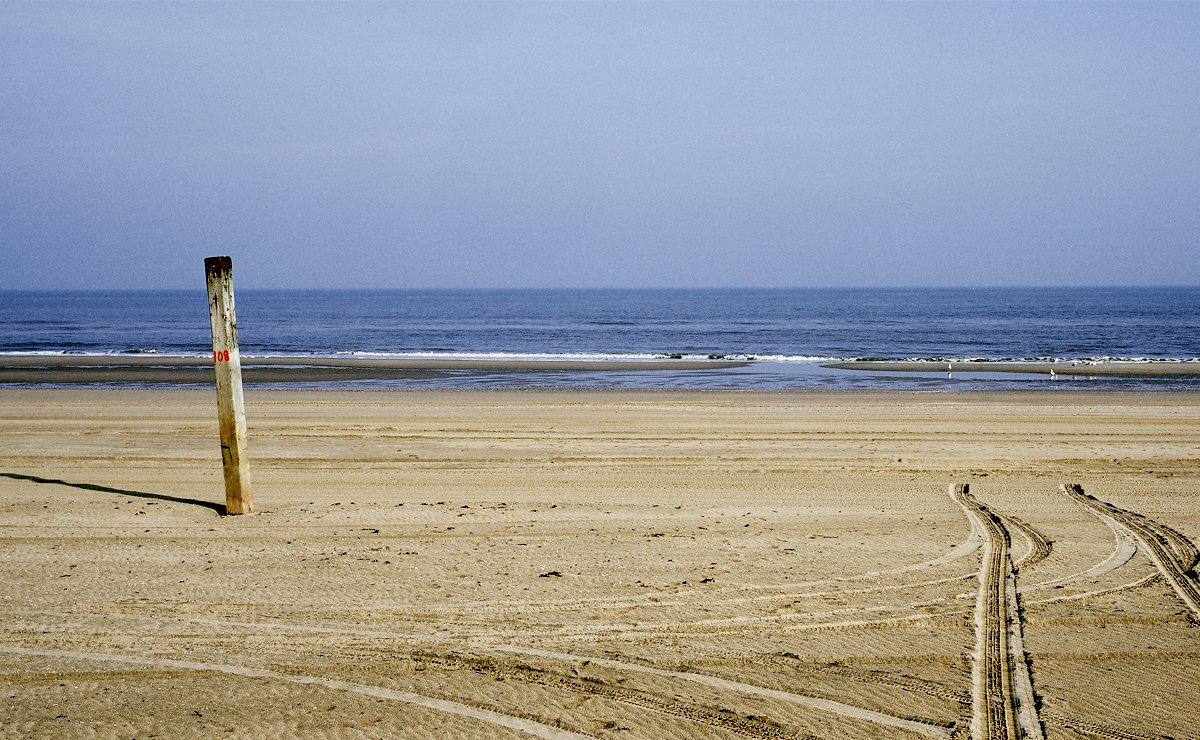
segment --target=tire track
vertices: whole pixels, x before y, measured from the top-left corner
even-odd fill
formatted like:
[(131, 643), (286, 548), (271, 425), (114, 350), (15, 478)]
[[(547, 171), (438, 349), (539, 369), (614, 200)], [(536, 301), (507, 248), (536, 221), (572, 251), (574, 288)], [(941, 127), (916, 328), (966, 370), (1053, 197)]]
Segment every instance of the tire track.
[[(759, 718), (741, 717), (725, 709), (709, 707), (583, 679), (479, 657), (415, 652), (406, 656), (411, 660), (452, 668), (467, 669), (481, 674), (601, 697), (692, 720), (754, 738), (791, 738), (797, 736), (785, 728)], [(680, 679), (738, 693), (766, 697), (918, 733), (940, 740), (948, 740), (951, 734), (947, 728), (918, 719), (895, 716), (827, 699), (786, 692), (701, 674), (666, 670), (601, 658), (538, 650), (514, 645), (495, 645), (491, 650), (600, 665), (620, 670)], [(317, 685), (403, 701), (458, 714), (468, 713), (454, 709), (455, 703), (414, 694), (311, 677), (304, 677), (238, 666), (119, 655), (0, 647), (0, 652), (121, 662), (187, 670), (211, 670), (252, 677), (261, 677)], [(488, 716), (469, 714), (500, 725), (496, 718), (510, 717), (496, 712), (461, 705)], [(363, 631), (368, 637), (388, 636), (408, 639), (408, 635)], [(356, 634), (353, 630), (322, 630), (321, 633)], [(576, 734), (538, 735), (553, 738), (584, 737)], [(313, 628), (296, 625), (293, 629), (305, 631)], [(521, 722), (537, 722), (516, 717)]]
[(1109, 558), (1087, 570), (1063, 577), (1026, 586), (1020, 588), (1019, 593), (1023, 594), (1027, 592), (1047, 589), (1106, 574), (1127, 563), (1137, 553), (1137, 541), (1127, 529), (1119, 524), (1111, 517), (1097, 512), (1093, 512), (1112, 531), (1115, 539), (1115, 548)]
[(938, 683), (905, 675), (899, 675), (880, 671), (854, 668), (837, 662), (814, 662), (789, 653), (765, 654), (744, 654), (727, 651), (705, 650), (701, 654), (731, 662), (736, 661), (759, 665), (784, 667), (793, 670), (801, 670), (816, 674), (834, 675), (862, 682), (896, 687), (964, 705), (971, 705), (971, 692), (963, 692)]
[(1011, 531), (1014, 530), (1022, 536), (1028, 543), (1028, 552), (1012, 564), (1014, 570), (1033, 565), (1047, 558), (1051, 554), (1052, 544), (1047, 538), (1026, 522), (1012, 515), (996, 513), (1005, 527)]
[(970, 495), (968, 483), (951, 485), (950, 495), (987, 534), (980, 574), (980, 587), (976, 608), (976, 629), (977, 639), (974, 674), (972, 735), (976, 740), (1043, 740), (1043, 733), (1037, 715), (1031, 683), (1023, 649), (1015, 581), (1008, 549), (1008, 534), (1000, 519)]
[[(807, 612), (657, 624), (616, 623), (572, 628), (537, 629), (526, 626), (510, 634), (509, 638), (542, 636), (560, 639), (569, 637), (585, 641), (619, 634), (627, 636), (673, 633), (714, 633), (735, 631), (740, 627), (766, 624), (785, 631), (869, 628), (904, 622), (953, 617), (961, 612), (956, 602), (971, 595), (962, 593), (957, 597), (870, 607), (857, 607)], [(483, 625), (449, 634), (420, 634), (381, 630), (329, 627), (269, 621), (252, 622), (158, 615), (153, 617), (109, 613), (91, 615), (108, 619), (163, 620), (260, 630), (267, 629), (399, 639), (430, 643), (476, 638), (500, 637), (496, 630)], [(1105, 515), (1097, 514), (1113, 530), (1118, 546), (1107, 560), (1082, 573), (1020, 588), (1021, 594), (1108, 572), (1127, 562), (1136, 551), (1136, 543), (1127, 530)], [(802, 599), (832, 595), (864, 594), (921, 588), (975, 578), (977, 573), (916, 583), (796, 594), (791, 598)], [(985, 537), (983, 526), (971, 518), (971, 536), (952, 551), (933, 561), (884, 573), (894, 573), (959, 559), (978, 547)], [(1027, 565), (1045, 556), (1050, 544), (1040, 533), (1022, 522), (1016, 526), (1027, 528), (1029, 532), (1020, 531), (1030, 540), (1030, 550), (1022, 560)], [(920, 608), (927, 609), (943, 605), (950, 608), (922, 613), (843, 621), (829, 621), (854, 614), (893, 613)], [(39, 611), (14, 613), (37, 613), (67, 618), (90, 615), (60, 612)], [(1102, 593), (1143, 585), (1144, 579), (1113, 589), (1105, 589)], [(1090, 593), (1044, 600), (1057, 601), (1094, 595)], [(777, 598), (758, 596), (747, 600), (754, 601)], [(1005, 521), (1020, 520), (996, 513)], [(856, 576), (837, 580), (858, 580)]]
[(262, 678), (301, 684), (314, 685), (386, 699), (390, 699), (479, 720), (550, 740), (595, 740), (592, 736), (574, 732), (520, 717), (418, 694), (307, 676), (299, 676), (234, 665), (97, 653), (45, 650), (0, 646), (0, 652), (34, 656), (113, 662), (197, 671), (213, 671), (253, 678)]
[(698, 673), (665, 670), (638, 664), (603, 658), (587, 657), (537, 649), (505, 645), (494, 648), (503, 652), (522, 654), (567, 661), (586, 662), (619, 670), (637, 672), (689, 681), (720, 689), (755, 695), (784, 701), (837, 714), (910, 731), (930, 737), (948, 740), (951, 736), (948, 728), (927, 722), (894, 716), (831, 700), (776, 690)]
[[(764, 740), (774, 740), (807, 737), (788, 730), (785, 726), (757, 717), (741, 716), (729, 710), (684, 701), (652, 692), (621, 687), (596, 679), (574, 676), (536, 668), (527, 665), (477, 656), (417, 654), (410, 656), (414, 661), (437, 667), (470, 671), (502, 680), (509, 680), (601, 698), (683, 718), (746, 737)], [(586, 662), (601, 663), (596, 660), (582, 659)]]
[[(1162, 574), (1157, 572), (1138, 580), (1109, 588), (1089, 591), (1071, 595), (1029, 600), (1023, 600), (1023, 603), (1031, 605), (1036, 604), (1045, 604), (1086, 599), (1111, 594), (1142, 587), (1161, 579)], [(1019, 590), (1019, 594), (1024, 594), (1025, 590)]]
[(1200, 618), (1200, 588), (1190, 572), (1196, 563), (1197, 550), (1190, 541), (1172, 529), (1145, 517), (1125, 510), (1086, 494), (1078, 484), (1063, 484), (1060, 489), (1067, 495), (1089, 508), (1095, 513), (1109, 516), (1133, 534), (1146, 550), (1150, 558), (1175, 591), (1197, 618)]
[[(850, 607), (827, 611), (762, 616), (629, 624), (612, 624), (581, 628), (571, 627), (538, 630), (526, 629), (512, 632), (512, 639), (541, 637), (546, 639), (605, 640), (617, 637), (633, 638), (637, 636), (739, 634), (747, 628), (772, 629), (785, 631), (837, 629), (879, 625), (908, 621), (957, 617), (964, 611), (952, 603), (953, 599), (940, 599), (876, 607)], [(946, 606), (945, 610), (925, 612), (872, 619), (844, 621), (801, 621), (830, 619), (855, 614), (872, 614), (914, 611), (923, 607), (934, 608)]]
[[(965, 540), (938, 558), (885, 570), (869, 571), (852, 575), (790, 584), (757, 585), (749, 584), (712, 589), (704, 592), (692, 589), (666, 596), (658, 594), (622, 598), (618, 600), (606, 597), (576, 599), (526, 600), (511, 599), (467, 602), (445, 605), (421, 605), (420, 611), (437, 613), (469, 611), (476, 613), (539, 612), (553, 613), (579, 610), (597, 604), (625, 608), (649, 605), (685, 605), (692, 602), (686, 597), (701, 597), (706, 604), (733, 604), (790, 597), (794, 591), (820, 586), (833, 585), (888, 576), (893, 576), (935, 568), (953, 563), (973, 553), (983, 545), (984, 533), (974, 525)], [(716, 595), (776, 592), (772, 594), (713, 600)], [(944, 582), (945, 578), (932, 581), (910, 584), (912, 588)], [(863, 590), (884, 590), (911, 587), (902, 585)], [(809, 594), (798, 594), (803, 598)]]
[[(770, 656), (743, 657), (751, 662), (773, 665), (783, 665), (806, 670), (816, 673), (825, 673), (863, 682), (892, 686), (966, 705), (973, 703), (971, 693), (959, 691), (936, 682), (879, 671), (853, 668), (837, 664), (814, 664), (788, 654), (779, 654)], [(1141, 734), (1075, 719), (1049, 709), (1042, 709), (1039, 714), (1046, 724), (1070, 729), (1105, 740), (1172, 740), (1164, 736)]]
[[(937, 682), (883, 671), (855, 668), (836, 662), (814, 662), (789, 653), (763, 654), (744, 654), (727, 651), (704, 651), (705, 654), (725, 660), (772, 666), (782, 666), (815, 674), (827, 674), (862, 682), (891, 686), (968, 706), (972, 704), (971, 692), (964, 692)], [(1167, 736), (1142, 734), (1071, 718), (1061, 713), (1048, 709), (1041, 709), (1039, 714), (1046, 724), (1070, 729), (1105, 740), (1173, 740)]]
[(1070, 729), (1082, 734), (1105, 740), (1174, 740), (1170, 737), (1159, 735), (1147, 735), (1129, 732), (1106, 726), (1069, 718), (1052, 710), (1043, 710), (1042, 713), (1049, 723)]

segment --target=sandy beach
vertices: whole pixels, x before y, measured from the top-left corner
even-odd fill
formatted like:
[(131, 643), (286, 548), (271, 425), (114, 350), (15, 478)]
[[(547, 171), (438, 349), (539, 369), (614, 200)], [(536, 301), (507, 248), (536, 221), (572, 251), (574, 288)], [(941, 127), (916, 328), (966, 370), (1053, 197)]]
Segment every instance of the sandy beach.
[(1200, 615), (1189, 601), (1200, 529), (1200, 392), (301, 391), (246, 390), (255, 515), (225, 518), (214, 393), (203, 389), (51, 389), (0, 387), (0, 620), (0, 738), (920, 738), (964, 738), (1005, 731), (1044, 738), (1195, 738), (1195, 698), (1200, 691)]

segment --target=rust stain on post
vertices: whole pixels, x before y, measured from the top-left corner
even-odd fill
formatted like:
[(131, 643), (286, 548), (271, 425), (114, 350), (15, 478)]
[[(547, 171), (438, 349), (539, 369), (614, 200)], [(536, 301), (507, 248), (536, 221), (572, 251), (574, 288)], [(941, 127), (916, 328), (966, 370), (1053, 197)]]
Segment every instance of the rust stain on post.
[(213, 353), (218, 401), (218, 413), (226, 495), (226, 513), (232, 515), (251, 513), (252, 501), (248, 460), (246, 454), (246, 428), (232, 284), (232, 270), (230, 256), (219, 256), (205, 259), (205, 264), (213, 341)]

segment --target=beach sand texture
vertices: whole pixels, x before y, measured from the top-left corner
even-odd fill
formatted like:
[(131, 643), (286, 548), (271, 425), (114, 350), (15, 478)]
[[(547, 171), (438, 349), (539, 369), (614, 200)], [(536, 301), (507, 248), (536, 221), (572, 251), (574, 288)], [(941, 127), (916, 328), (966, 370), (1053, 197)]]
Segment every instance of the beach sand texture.
[(0, 388), (0, 624), (0, 738), (920, 738), (1196, 738), (1195, 698), (1200, 692), (1200, 617), (1187, 602), (1200, 527), (1200, 393), (1041, 392), (987, 393), (609, 391), (246, 391), (251, 467), (258, 514), (226, 518), (212, 390)]

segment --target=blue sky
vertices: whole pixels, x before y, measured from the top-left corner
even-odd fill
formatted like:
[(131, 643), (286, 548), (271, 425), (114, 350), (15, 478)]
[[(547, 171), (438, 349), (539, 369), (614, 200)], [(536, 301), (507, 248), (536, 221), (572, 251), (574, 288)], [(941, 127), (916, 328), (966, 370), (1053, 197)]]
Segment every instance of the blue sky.
[(203, 287), (203, 257), (232, 254), (239, 287), (591, 287), (1200, 285), (1200, 3), (335, 3), (71, 4), (0, 3), (0, 289)]

